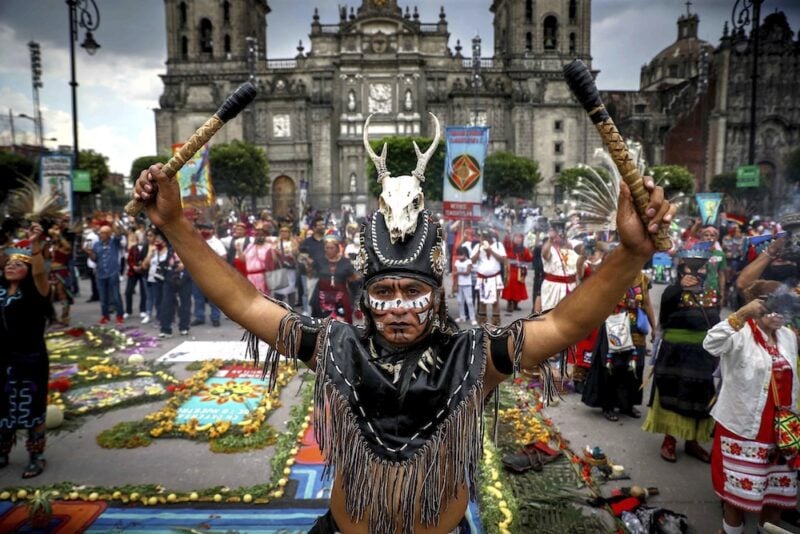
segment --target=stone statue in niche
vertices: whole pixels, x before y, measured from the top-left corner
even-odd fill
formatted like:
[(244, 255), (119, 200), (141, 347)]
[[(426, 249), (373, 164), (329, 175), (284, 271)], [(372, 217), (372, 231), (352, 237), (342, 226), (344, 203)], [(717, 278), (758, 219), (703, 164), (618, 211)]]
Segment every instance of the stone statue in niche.
[(290, 115), (286, 114), (277, 114), (273, 116), (273, 137), (278, 138), (287, 138), (291, 136), (291, 124)]
[(348, 93), (347, 100), (347, 110), (353, 113), (356, 109), (357, 105), (355, 92), (351, 89)]
[(412, 92), (409, 88), (405, 91), (404, 98), (404, 103), (403, 101), (404, 110), (409, 111), (413, 110), (413, 97)]

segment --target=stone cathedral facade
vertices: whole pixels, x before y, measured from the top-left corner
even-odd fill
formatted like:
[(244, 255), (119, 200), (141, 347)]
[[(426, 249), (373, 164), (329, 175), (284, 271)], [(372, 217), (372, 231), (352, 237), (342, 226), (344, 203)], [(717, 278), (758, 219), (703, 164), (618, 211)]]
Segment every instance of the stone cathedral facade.
[[(298, 46), (296, 58), (271, 58), (266, 47), (270, 7), (266, 0), (165, 0), (168, 56), (163, 91), (155, 117), (159, 153), (170, 153), (171, 145), (185, 139), (214, 112), (227, 94), (252, 76), (260, 91), (254, 103), (214, 138), (216, 143), (246, 138), (265, 150), (270, 164), (273, 212), (279, 217), (303, 195), (317, 208), (352, 204), (360, 216), (369, 208), (368, 181), (376, 178), (365, 174), (366, 157), (362, 144), (362, 126), (368, 114), (374, 114), (369, 133), (374, 140), (389, 135), (433, 135), (433, 126), (428, 113), (435, 113), (443, 126), (472, 124), (491, 126), (491, 151), (505, 150), (537, 160), (545, 182), (539, 185), (537, 202), (548, 204), (555, 189), (553, 180), (560, 170), (589, 160), (600, 141), (582, 109), (572, 98), (561, 74), (562, 65), (576, 56), (591, 66), (590, 41), (590, 0), (487, 0), (487, 14), (493, 17), (494, 56), (481, 58), (478, 83), (473, 74), (471, 43), (449, 43), (447, 15), (443, 7), (436, 21), (421, 22), (417, 8), (394, 0), (362, 0), (361, 5), (340, 7), (339, 19), (329, 23), (310, 13), (309, 47)], [(291, 9), (289, 2), (280, 2), (278, 9)]]

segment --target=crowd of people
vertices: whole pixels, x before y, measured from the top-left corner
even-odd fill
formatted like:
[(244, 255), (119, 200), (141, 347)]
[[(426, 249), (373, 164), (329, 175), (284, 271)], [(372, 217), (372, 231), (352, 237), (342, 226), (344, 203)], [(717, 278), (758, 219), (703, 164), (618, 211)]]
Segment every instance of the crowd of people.
[[(783, 407), (797, 407), (797, 340), (791, 326), (796, 308), (773, 304), (797, 282), (797, 251), (787, 244), (779, 224), (757, 221), (748, 228), (734, 223), (721, 228), (695, 219), (688, 224), (670, 253), (674, 275), (661, 295), (658, 318), (650, 297), (653, 269), (646, 264), (600, 326), (558, 354), (557, 374), (573, 383), (586, 405), (599, 408), (606, 419), (641, 418), (644, 386), (652, 380), (643, 430), (664, 435), (659, 455), (667, 462), (678, 461), (677, 440), (685, 441), (685, 454), (710, 464), (714, 489), (724, 503), (724, 533), (742, 533), (743, 512), (760, 512), (763, 520), (774, 521), (781, 509), (796, 506), (796, 457), (778, 451), (774, 421)], [(2, 343), (13, 350), (6, 362), (6, 382), (14, 384), (0, 412), (0, 469), (7, 464), (15, 428), (27, 428), (30, 460), (23, 477), (37, 476), (44, 468), (42, 376), (46, 382), (47, 356), (44, 346), (14, 346), (10, 332), (25, 328), (41, 339), (47, 321), (63, 325), (70, 324), (70, 308), (77, 296), (80, 258), (84, 257), (92, 294), (88, 300), (99, 302), (99, 324), (154, 323), (163, 339), (206, 323), (219, 328), (224, 313), (196, 282), (167, 234), (143, 218), (133, 219), (116, 214), (96, 214), (78, 228), (59, 221), (29, 226), (27, 238), (6, 249), (0, 299)], [(619, 245), (606, 234), (570, 234), (570, 221), (550, 220), (544, 231), (540, 214), (529, 208), (518, 215), (503, 205), (496, 213), (495, 226), (437, 219), (443, 230), (451, 295), (457, 299), (457, 311), (450, 310), (450, 319), (459, 328), (500, 326), (502, 313), (549, 314), (605, 267), (605, 261)], [(218, 222), (192, 222), (212, 253), (234, 268), (260, 293), (312, 318), (359, 322), (375, 303), (364, 291), (360, 223), (347, 216), (337, 218), (310, 210), (300, 218), (273, 219), (266, 209), (255, 216), (240, 215)], [(31, 415), (14, 414), (13, 398), (37, 391)], [(744, 404), (736, 400), (743, 393), (757, 402)], [(37, 321), (19, 322), (27, 314), (36, 314)], [(713, 441), (710, 452), (700, 444)]]

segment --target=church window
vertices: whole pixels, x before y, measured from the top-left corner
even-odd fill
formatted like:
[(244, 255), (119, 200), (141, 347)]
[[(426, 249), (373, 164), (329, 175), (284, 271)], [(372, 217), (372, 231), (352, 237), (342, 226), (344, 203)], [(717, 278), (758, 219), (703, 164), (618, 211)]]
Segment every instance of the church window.
[(532, 0), (526, 0), (525, 7), (525, 19), (526, 23), (531, 23), (533, 19), (533, 4)]
[(637, 114), (642, 114), (646, 112), (646, 108), (647, 108), (646, 104), (636, 104), (634, 107), (634, 112)]
[[(562, 164), (557, 162), (554, 166), (554, 173), (557, 175), (561, 173), (562, 169)], [(563, 199), (563, 189), (559, 194), (559, 196)], [(564, 201), (560, 200), (562, 201), (556, 203), (560, 203)]]
[(570, 0), (569, 5), (568, 11), (569, 19), (571, 23), (574, 23), (577, 17), (577, 0)]
[(533, 39), (532, 32), (527, 32), (525, 38), (526, 42), (525, 43), (525, 47), (526, 51), (532, 51), (533, 45), (532, 43)]
[(181, 55), (183, 59), (188, 59), (188, 39), (185, 35), (181, 39)]
[(562, 155), (563, 153), (563, 142), (558, 141), (554, 143), (554, 154), (557, 155)]
[(230, 23), (230, 2), (226, 0), (225, 0), (222, 5), (223, 11), (223, 22), (226, 23)]
[(555, 120), (554, 123), (554, 131), (559, 132), (563, 131), (563, 121), (561, 120)]
[(179, 5), (179, 19), (180, 27), (185, 27), (187, 22), (187, 7), (186, 2), (181, 2)]
[(556, 17), (551, 15), (544, 19), (544, 24), (543, 41), (545, 50), (553, 50), (557, 48), (558, 24)]
[(575, 54), (576, 52), (576, 35), (574, 32), (569, 34), (569, 50), (570, 54)]
[(224, 37), (224, 50), (225, 54), (230, 54), (231, 52), (231, 40), (230, 35), (226, 34)]
[(213, 26), (211, 22), (207, 17), (200, 20), (200, 51), (203, 53), (213, 54)]

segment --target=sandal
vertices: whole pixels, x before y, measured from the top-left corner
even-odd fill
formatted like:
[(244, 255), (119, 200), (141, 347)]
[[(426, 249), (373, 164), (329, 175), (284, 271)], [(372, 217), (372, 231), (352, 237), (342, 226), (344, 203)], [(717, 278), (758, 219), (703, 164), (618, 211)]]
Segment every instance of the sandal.
[(46, 461), (43, 457), (38, 459), (30, 461), (22, 475), (22, 478), (25, 479), (33, 478), (39, 475), (43, 472), (46, 465)]
[(524, 449), (516, 453), (505, 455), (502, 459), (502, 463), (507, 470), (519, 473), (523, 473), (532, 469), (537, 472), (542, 471), (543, 465), (541, 453), (536, 450), (528, 450)]
[(614, 412), (610, 411), (605, 411), (604, 410), (603, 415), (608, 421), (615, 422), (619, 421), (619, 418)]

